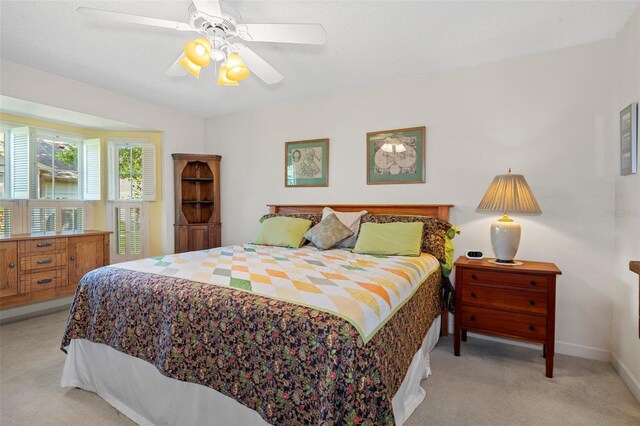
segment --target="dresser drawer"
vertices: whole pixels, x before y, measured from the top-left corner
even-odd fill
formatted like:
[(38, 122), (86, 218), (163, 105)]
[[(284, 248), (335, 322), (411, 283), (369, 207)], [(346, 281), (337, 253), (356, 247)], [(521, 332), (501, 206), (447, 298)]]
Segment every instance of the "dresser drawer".
[(66, 265), (66, 253), (54, 252), (50, 253), (33, 255), (22, 255), (20, 261), (20, 271), (23, 272), (33, 271), (56, 268), (57, 267)]
[(495, 310), (472, 306), (464, 306), (462, 310), (462, 327), (472, 330), (483, 331), (510, 336), (523, 338), (540, 342), (544, 342), (546, 335), (546, 317)]
[(470, 269), (464, 268), (462, 278), (464, 283), (475, 284), (479, 283), (492, 284), (520, 289), (525, 289), (533, 291), (542, 291), (546, 292), (547, 288), (547, 277), (543, 275), (538, 275), (517, 273), (501, 272), (477, 269)]
[(501, 288), (479, 285), (464, 284), (462, 290), (462, 304), (469, 304), (518, 312), (546, 315), (547, 311), (547, 300), (546, 293)]
[(66, 250), (66, 245), (67, 241), (66, 238), (52, 238), (48, 239), (45, 238), (41, 239), (20, 241), (20, 252), (26, 254), (36, 254), (52, 252), (59, 251), (61, 252)]
[(21, 275), (21, 281), (22, 287), (27, 292), (37, 292), (59, 288), (64, 288), (67, 283), (65, 269), (57, 269), (55, 270), (29, 273)]

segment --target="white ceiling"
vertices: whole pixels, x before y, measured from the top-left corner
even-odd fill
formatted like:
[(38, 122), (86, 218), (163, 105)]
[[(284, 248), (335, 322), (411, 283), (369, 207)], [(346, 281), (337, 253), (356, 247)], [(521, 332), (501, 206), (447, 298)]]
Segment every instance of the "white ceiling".
[(176, 108), (204, 117), (232, 112), (377, 82), (404, 78), (585, 43), (614, 37), (640, 1), (559, 2), (519, 2), (333, 1), (234, 1), (229, 3), (241, 13), (244, 23), (280, 23), (319, 22), (327, 29), (328, 38), (325, 46), (255, 43), (247, 43), (285, 76), (285, 81), (269, 87), (254, 77), (244, 80), (239, 87), (219, 87), (215, 85), (212, 67), (205, 68), (199, 81), (192, 77), (172, 78), (164, 74), (193, 34), (133, 25), (92, 21), (75, 13), (77, 6), (88, 6), (121, 12), (181, 21), (186, 21), (189, 1), (1, 1), (0, 57), (6, 59), (158, 104)]

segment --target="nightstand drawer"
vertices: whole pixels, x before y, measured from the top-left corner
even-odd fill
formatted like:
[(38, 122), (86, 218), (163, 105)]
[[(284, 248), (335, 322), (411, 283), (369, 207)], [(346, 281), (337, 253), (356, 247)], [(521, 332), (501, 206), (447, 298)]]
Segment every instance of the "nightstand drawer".
[(546, 337), (546, 318), (541, 316), (531, 315), (494, 310), (472, 306), (465, 306), (462, 312), (462, 326), (471, 330), (483, 331), (524, 338), (536, 341), (543, 342)]
[(544, 315), (547, 313), (547, 298), (545, 293), (529, 291), (515, 290), (478, 285), (464, 284), (462, 291), (462, 303), (466, 305), (469, 304), (511, 311)]
[(487, 284), (491, 284), (535, 291), (547, 291), (547, 277), (542, 275), (534, 275), (518, 273), (500, 272), (477, 269), (470, 269), (464, 268), (462, 278), (465, 283), (472, 284), (482, 283)]

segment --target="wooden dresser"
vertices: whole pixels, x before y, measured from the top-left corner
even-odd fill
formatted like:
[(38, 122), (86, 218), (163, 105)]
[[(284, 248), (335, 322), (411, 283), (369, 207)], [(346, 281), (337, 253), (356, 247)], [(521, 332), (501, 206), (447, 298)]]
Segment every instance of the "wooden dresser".
[(522, 261), (523, 265), (514, 266), (493, 264), (485, 260), (471, 260), (461, 256), (455, 263), (456, 304), (454, 334), (454, 355), (460, 356), (460, 341), (466, 341), (467, 330), (543, 344), (543, 355), (546, 359), (546, 377), (553, 377), (553, 366), (555, 331), (555, 314), (556, 276), (562, 273), (553, 263)]
[(89, 271), (109, 264), (109, 232), (101, 231), (86, 231), (79, 233), (43, 234), (33, 235), (29, 234), (0, 237), (0, 308), (12, 307), (72, 295), (75, 291), (80, 279)]

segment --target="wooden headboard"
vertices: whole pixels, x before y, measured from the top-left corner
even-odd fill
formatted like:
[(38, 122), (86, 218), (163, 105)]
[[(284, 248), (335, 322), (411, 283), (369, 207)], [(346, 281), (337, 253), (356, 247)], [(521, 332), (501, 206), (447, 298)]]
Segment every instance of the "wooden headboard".
[(310, 213), (321, 212), (324, 207), (329, 207), (336, 211), (345, 212), (349, 212), (365, 210), (372, 214), (418, 215), (433, 217), (449, 221), (450, 219), (450, 210), (454, 204), (335, 204), (299, 205), (285, 204), (287, 205), (269, 204), (270, 213), (282, 214), (299, 213)]

